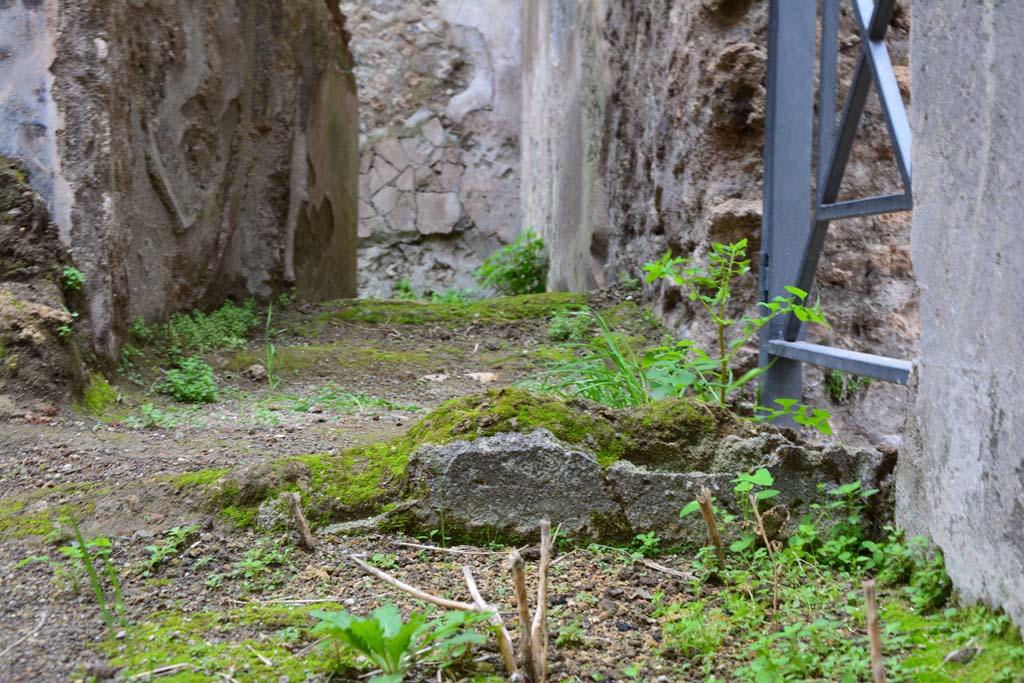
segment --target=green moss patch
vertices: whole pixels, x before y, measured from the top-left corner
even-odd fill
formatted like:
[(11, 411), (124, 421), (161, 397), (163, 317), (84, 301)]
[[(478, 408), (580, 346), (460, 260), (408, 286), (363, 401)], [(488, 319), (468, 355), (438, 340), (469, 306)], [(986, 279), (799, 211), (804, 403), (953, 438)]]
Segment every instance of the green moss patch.
[(316, 673), (336, 669), (338, 664), (333, 654), (315, 649), (301, 658), (294, 654), (313, 642), (308, 632), (317, 621), (308, 613), (314, 609), (337, 610), (342, 606), (331, 603), (295, 607), (276, 605), (255, 606), (224, 612), (200, 612), (189, 614), (178, 612), (158, 612), (129, 630), (124, 638), (109, 637), (98, 646), (113, 666), (124, 667), (124, 676), (141, 674), (179, 663), (181, 668), (159, 679), (180, 683), (220, 680), (219, 673), (239, 680), (276, 682), (286, 676), (293, 681), (306, 680)]
[[(31, 536), (47, 536), (56, 529), (62, 517), (70, 515), (79, 520), (94, 511), (97, 500), (111, 490), (92, 483), (71, 483), (22, 495), (11, 496), (0, 498), (0, 538), (23, 538)], [(54, 498), (56, 502), (43, 501), (47, 498)]]
[[(427, 367), (433, 360), (429, 354), (417, 352), (390, 352), (364, 346), (355, 346), (345, 342), (301, 346), (282, 346), (275, 348), (274, 369), (276, 373), (297, 375), (317, 371), (329, 371), (355, 367), (364, 367), (377, 363), (392, 365), (406, 365), (417, 368)], [(236, 353), (226, 365), (224, 369), (239, 372), (254, 364), (266, 364), (266, 356), (264, 350), (247, 350)]]
[(90, 377), (90, 382), (84, 393), (82, 401), (76, 408), (95, 417), (105, 417), (116, 404), (118, 399), (118, 392), (101, 373), (93, 372)]
[(334, 321), (419, 325), (440, 323), (499, 322), (545, 318), (558, 310), (583, 308), (586, 302), (582, 295), (570, 293), (545, 293), (507, 297), (464, 303), (438, 303), (398, 300), (340, 300), (323, 305), (324, 312), (316, 319), (321, 326)]
[(414, 424), (404, 436), (389, 442), (354, 448), (338, 454), (317, 454), (279, 459), (263, 465), (231, 470), (204, 470), (175, 477), (175, 487), (205, 486), (210, 500), (225, 518), (242, 527), (253, 525), (260, 505), (286, 491), (302, 491), (306, 515), (314, 526), (360, 518), (384, 512), (386, 506), (406, 496), (405, 468), (411, 454), (426, 444), (444, 444), (507, 432), (529, 433), (543, 427), (565, 442), (593, 451), (604, 468), (623, 458), (654, 468), (687, 471), (709, 467), (716, 442), (724, 435), (748, 429), (747, 425), (724, 410), (672, 398), (629, 410), (614, 410), (583, 400), (566, 400), (550, 395), (537, 395), (520, 388), (505, 388), (449, 401)]

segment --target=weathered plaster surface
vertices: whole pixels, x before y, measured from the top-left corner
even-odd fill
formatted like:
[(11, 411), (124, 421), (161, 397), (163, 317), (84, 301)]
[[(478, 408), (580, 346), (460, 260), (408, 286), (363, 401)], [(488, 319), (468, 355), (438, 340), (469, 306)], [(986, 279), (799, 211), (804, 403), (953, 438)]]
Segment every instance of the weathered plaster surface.
[(1024, 403), (1021, 340), (1024, 335), (1024, 259), (1019, 248), (1024, 222), (1024, 173), (1019, 158), (1024, 145), (1024, 92), (1019, 85), (1024, 66), (1024, 4), (1013, 2), (956, 2), (913, 3), (912, 59), (915, 211), (913, 219), (912, 254), (921, 289), (921, 345), (916, 399), (908, 426), (909, 438), (898, 464), (897, 520), (912, 532), (928, 534), (945, 552), (947, 570), (964, 599), (1001, 607), (1024, 629)]

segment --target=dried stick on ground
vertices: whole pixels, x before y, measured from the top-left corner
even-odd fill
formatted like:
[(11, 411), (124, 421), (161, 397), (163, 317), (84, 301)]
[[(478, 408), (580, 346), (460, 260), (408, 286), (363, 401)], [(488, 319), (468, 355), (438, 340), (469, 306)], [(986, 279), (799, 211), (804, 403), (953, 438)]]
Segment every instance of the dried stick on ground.
[(519, 618), (519, 641), (520, 667), (530, 678), (533, 683), (539, 683), (535, 678), (536, 667), (531, 637), (531, 620), (525, 579), (524, 562), (518, 550), (512, 550), (509, 557), (509, 563), (516, 595)]
[(510, 676), (516, 673), (518, 669), (510, 636), (505, 626), (499, 610), (487, 604), (480, 593), (471, 570), (468, 566), (463, 566), (463, 573), (471, 596), (479, 611), (489, 614), (489, 623), (496, 629), (499, 649), (507, 671)]
[(712, 504), (712, 495), (710, 490), (706, 487), (702, 487), (700, 492), (696, 499), (699, 505), (707, 527), (708, 537), (710, 543), (715, 547), (718, 560), (718, 566), (720, 570), (724, 570), (724, 553), (716, 521)]
[(875, 589), (876, 585), (874, 580), (868, 580), (863, 582), (867, 611), (867, 628), (870, 640), (871, 650), (871, 668), (874, 683), (885, 683), (885, 667), (882, 652), (882, 647)]
[(546, 619), (547, 614), (548, 574), (551, 560), (552, 538), (550, 520), (542, 520), (540, 524), (541, 531), (540, 554), (537, 600), (530, 636), (535, 657), (535, 683), (544, 683), (547, 679), (547, 665), (548, 639)]
[(763, 540), (767, 550), (772, 567), (773, 601), (773, 611), (778, 612), (779, 574), (772, 541), (768, 538), (761, 514), (758, 507), (758, 499), (756, 495), (750, 495), (750, 502), (757, 524), (757, 531)]
[(282, 494), (286, 501), (300, 536), (300, 543), (301, 547), (308, 551), (313, 551), (315, 547), (314, 539), (307, 522), (302, 511), (300, 494), (296, 492), (286, 492)]
[(479, 611), (476, 605), (451, 600), (435, 596), (403, 582), (355, 557), (349, 556), (350, 560), (366, 572), (420, 600), (448, 609), (474, 612)]

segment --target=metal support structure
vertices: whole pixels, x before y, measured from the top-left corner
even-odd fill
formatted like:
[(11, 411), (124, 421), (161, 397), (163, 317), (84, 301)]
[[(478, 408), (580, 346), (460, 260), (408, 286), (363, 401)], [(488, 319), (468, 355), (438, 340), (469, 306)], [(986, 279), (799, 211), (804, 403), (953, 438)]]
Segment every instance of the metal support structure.
[[(911, 209), (910, 126), (884, 41), (894, 8), (894, 0), (850, 0), (861, 38), (861, 51), (843, 110), (836, 122), (840, 0), (821, 0), (821, 45), (816, 179), (817, 191), (811, 199), (811, 150), (813, 142), (813, 72), (818, 2), (809, 0), (770, 0), (765, 159), (764, 207), (762, 224), (761, 291), (764, 302), (785, 294), (784, 286), (793, 284), (808, 292), (812, 291), (830, 221)], [(762, 377), (761, 405), (772, 406), (777, 398), (798, 398), (802, 395), (802, 363), (806, 362), (897, 383), (909, 382), (910, 362), (812, 344), (803, 341), (804, 325), (792, 314), (762, 329), (760, 362), (773, 365)], [(838, 202), (839, 192), (871, 85), (875, 84), (905, 192)]]
[[(769, 24), (765, 134), (765, 170), (760, 268), (760, 291), (765, 301), (786, 293), (784, 287), (795, 283), (809, 230), (811, 198), (810, 176), (812, 167), (812, 148), (810, 142), (813, 122), (815, 45), (817, 0), (772, 0), (769, 12)], [(776, 398), (798, 397), (802, 395), (801, 362), (780, 357), (762, 376), (762, 404), (771, 406)], [(763, 328), (760, 342), (760, 357), (765, 363), (769, 358), (768, 340), (782, 338), (785, 321), (779, 317)]]

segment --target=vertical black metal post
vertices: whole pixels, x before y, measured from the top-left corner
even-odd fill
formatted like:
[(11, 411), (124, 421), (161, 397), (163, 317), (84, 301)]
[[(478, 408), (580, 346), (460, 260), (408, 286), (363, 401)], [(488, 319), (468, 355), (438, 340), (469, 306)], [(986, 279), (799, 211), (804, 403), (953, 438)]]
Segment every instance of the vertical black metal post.
[[(760, 271), (760, 292), (765, 301), (786, 293), (784, 286), (796, 284), (810, 229), (812, 198), (811, 194), (814, 96), (815, 45), (818, 0), (770, 0), (765, 135), (765, 168)], [(800, 401), (802, 394), (801, 362), (779, 357), (761, 379), (761, 404), (772, 408), (776, 398), (794, 398)], [(762, 330), (760, 342), (760, 362), (764, 365), (772, 360), (767, 348), (769, 339), (782, 339), (786, 320), (780, 317)]]

